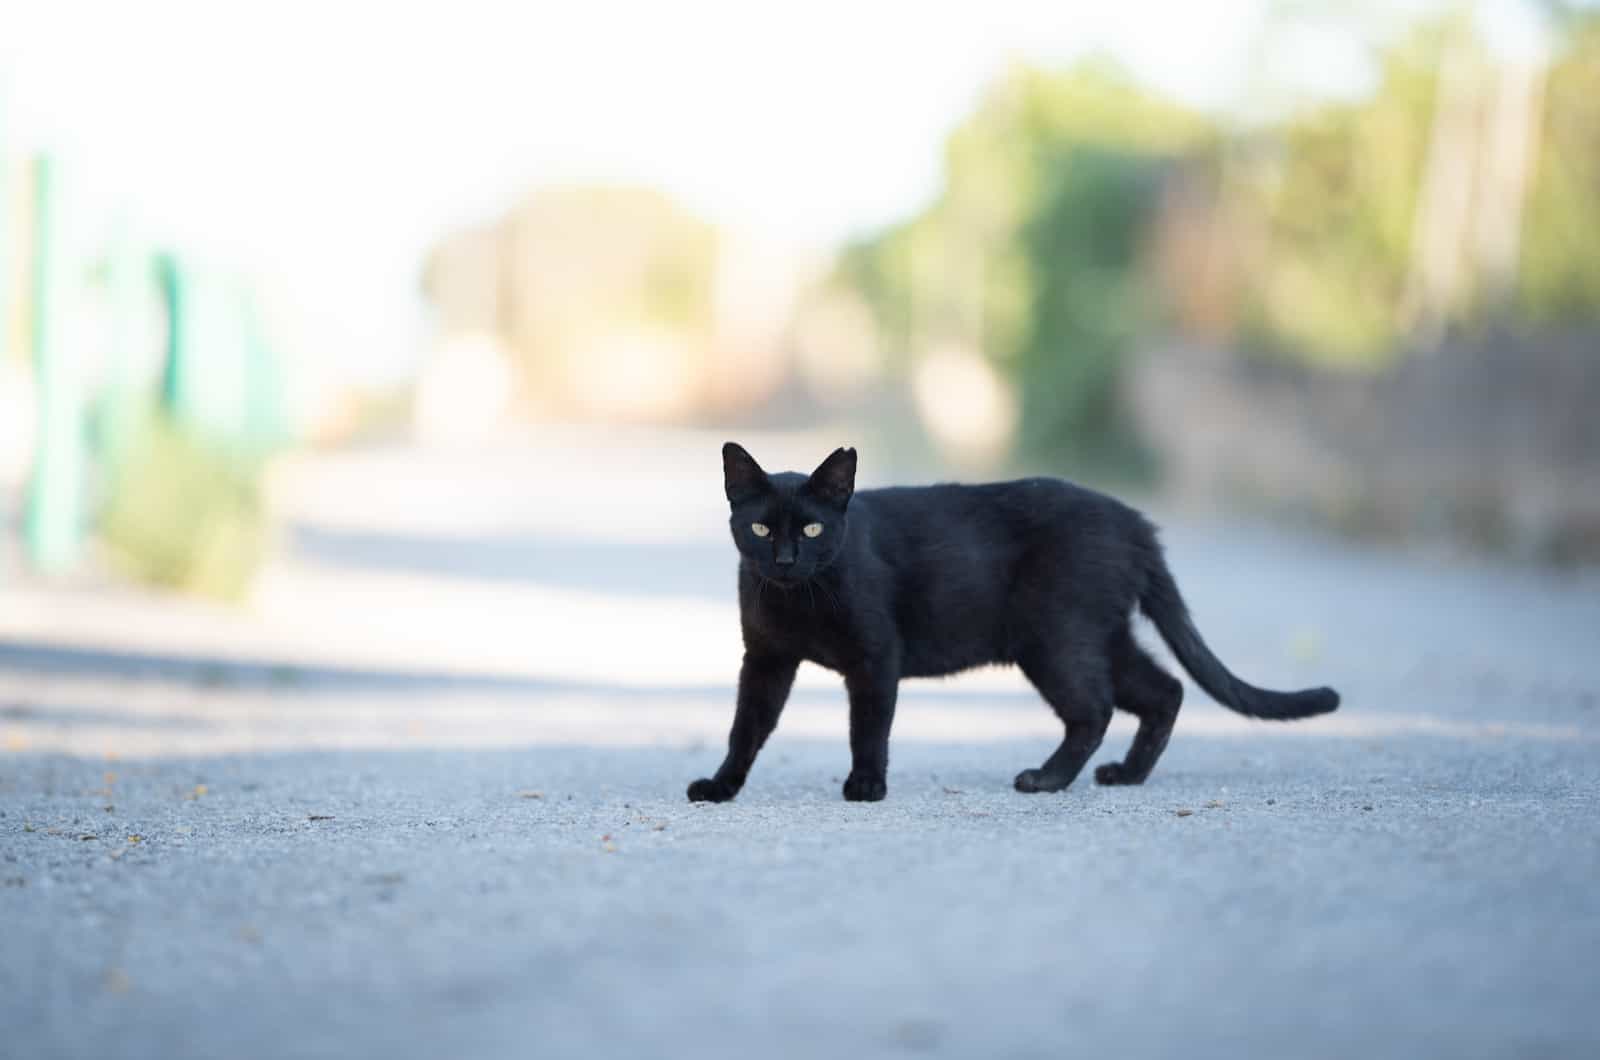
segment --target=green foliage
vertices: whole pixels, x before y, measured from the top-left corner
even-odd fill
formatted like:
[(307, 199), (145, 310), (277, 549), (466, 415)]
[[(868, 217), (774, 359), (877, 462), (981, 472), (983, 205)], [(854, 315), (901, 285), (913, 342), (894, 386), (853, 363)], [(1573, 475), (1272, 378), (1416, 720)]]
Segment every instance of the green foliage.
[(1224, 192), (1232, 215), (1258, 227), (1259, 257), (1247, 263), (1240, 317), (1251, 344), (1312, 361), (1353, 365), (1381, 364), (1396, 356), (1411, 335), (1419, 219), (1428, 153), (1446, 104), (1441, 98), (1441, 69), (1448, 54), (1468, 69), (1457, 105), (1469, 111), (1457, 134), (1469, 137), (1458, 177), (1473, 199), (1460, 256), (1466, 279), (1461, 297), (1445, 308), (1449, 325), (1468, 325), (1510, 312), (1513, 324), (1540, 326), (1594, 324), (1600, 317), (1600, 188), (1600, 14), (1575, 20), (1533, 100), (1536, 158), (1524, 199), (1517, 273), (1510, 299), (1497, 298), (1468, 247), (1487, 214), (1510, 207), (1487, 197), (1485, 162), (1496, 100), (1497, 66), (1469, 23), (1456, 15), (1425, 23), (1380, 58), (1382, 75), (1375, 95), (1358, 103), (1321, 106), (1295, 116), (1266, 135), (1275, 147), (1230, 168)]
[(1545, 109), (1539, 157), (1525, 219), (1518, 307), (1532, 321), (1562, 324), (1600, 321), (1600, 164), (1600, 14), (1592, 14), (1577, 22), (1547, 76)]
[(267, 522), (261, 495), (259, 465), (253, 461), (234, 458), (158, 416), (150, 416), (113, 480), (102, 515), (102, 537), (114, 561), (130, 575), (148, 582), (219, 599), (234, 600), (244, 595), (267, 550)]
[(902, 364), (938, 345), (956, 344), (979, 351), (1011, 379), (1023, 396), (1021, 441), (1032, 451), (1057, 454), (1102, 446), (1118, 433), (1115, 400), (1122, 357), (1148, 316), (1139, 257), (1164, 160), (1200, 148), (1213, 137), (1204, 119), (1141, 90), (1117, 69), (1094, 61), (1060, 74), (1017, 67), (952, 135), (946, 151), (946, 186), (936, 203), (911, 220), (846, 250), (840, 274), (873, 308), (886, 349)]
[[(1196, 267), (1207, 316), (1194, 325), (1204, 337), (1297, 359), (1353, 368), (1384, 366), (1417, 337), (1512, 314), (1511, 325), (1572, 326), (1600, 321), (1600, 12), (1574, 15), (1539, 92), (1528, 94), (1477, 36), (1470, 17), (1457, 10), (1423, 22), (1378, 56), (1377, 88), (1368, 99), (1311, 106), (1243, 136), (1226, 137), (1206, 120), (1153, 96), (1104, 64), (1084, 64), (1062, 73), (1013, 69), (948, 140), (943, 193), (915, 218), (846, 249), (839, 276), (872, 306), (886, 351), (902, 366), (943, 345), (979, 351), (1012, 381), (1021, 399), (1023, 448), (1057, 458), (1128, 446), (1117, 394), (1128, 353), (1162, 317), (1155, 276), (1173, 293)], [(1494, 222), (1516, 209), (1516, 182), (1505, 178), (1508, 134), (1536, 125), (1516, 261), (1506, 262)], [(1145, 252), (1152, 234), (1175, 239), (1159, 273)], [(1157, 194), (1169, 176), (1181, 194), (1168, 201)]]
[(1120, 412), (1119, 385), (1123, 359), (1152, 319), (1152, 299), (1141, 268), (1141, 249), (1153, 207), (1157, 173), (1148, 159), (1094, 148), (1077, 148), (1051, 167), (1051, 181), (1021, 237), (1031, 268), (1035, 292), (1027, 329), (1015, 357), (1016, 375), (1022, 382), (1022, 445), (1027, 451), (1047, 453), (1069, 445), (1080, 459), (1103, 463), (1120, 463), (1135, 449)]
[(1246, 156), (1228, 170), (1224, 190), (1233, 214), (1260, 228), (1260, 258), (1247, 263), (1249, 278), (1242, 286), (1241, 320), (1248, 343), (1312, 360), (1348, 364), (1371, 364), (1391, 354), (1405, 326), (1401, 314), (1412, 263), (1414, 222), (1434, 109), (1439, 57), (1446, 42), (1440, 32), (1420, 32), (1383, 58), (1380, 88), (1373, 98), (1358, 103), (1328, 105), (1300, 114), (1267, 135), (1273, 146), (1254, 157)]

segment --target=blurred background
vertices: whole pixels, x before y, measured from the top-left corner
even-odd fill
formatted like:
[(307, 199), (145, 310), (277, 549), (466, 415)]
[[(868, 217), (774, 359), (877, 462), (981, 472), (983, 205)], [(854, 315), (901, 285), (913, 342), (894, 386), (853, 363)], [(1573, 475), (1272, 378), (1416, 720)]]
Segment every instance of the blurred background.
[[(769, 467), (808, 469), (837, 443), (861, 448), (864, 485), (1050, 471), (1109, 486), (1177, 520), (1247, 519), (1521, 564), (1588, 564), (1600, 551), (1600, 8), (1555, 0), (1061, 4), (995, 0), (977, 17), (933, 4), (822, 5), (780, 18), (737, 5), (427, 5), (374, 18), (351, 7), (28, 4), (8, 13), (0, 53), (0, 626), (45, 671), (124, 651), (534, 669), (544, 677), (729, 683), (736, 632), (716, 447), (737, 436)], [(638, 644), (637, 674), (616, 674), (601, 632)], [(1309, 626), (1275, 637), (1290, 665), (1321, 635)]]
[[(0, 0), (0, 1034), (4, 1056), (511, 1056), (910, 1056), (1037, 1056), (1044, 1041), (1120, 1056), (1599, 1056), (1600, 841), (1600, 0), (982, 0), (364, 3)], [(1240, 676), (1272, 688), (1337, 687), (1340, 711), (1288, 727), (1248, 721), (1190, 689), (1173, 743), (1147, 788), (1099, 788), (1086, 776), (1058, 800), (1017, 796), (1010, 777), (1057, 745), (1062, 725), (1016, 672), (991, 670), (901, 687), (888, 802), (846, 804), (847, 708), (837, 675), (807, 665), (744, 794), (725, 808), (683, 798), (726, 746), (741, 644), (719, 448), (732, 437), (770, 469), (809, 470), (839, 444), (859, 449), (861, 486), (1056, 473), (1108, 489), (1151, 512), (1204, 638)], [(1136, 724), (1119, 712), (1098, 759), (1123, 755)]]

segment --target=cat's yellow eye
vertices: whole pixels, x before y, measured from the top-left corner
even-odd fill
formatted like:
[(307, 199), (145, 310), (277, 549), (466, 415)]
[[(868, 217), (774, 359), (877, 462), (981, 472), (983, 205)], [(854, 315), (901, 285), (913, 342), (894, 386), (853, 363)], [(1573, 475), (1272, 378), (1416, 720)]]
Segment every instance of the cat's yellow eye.
[(803, 530), (804, 535), (809, 538), (816, 538), (823, 532), (823, 524), (816, 522), (804, 525)]
[(758, 522), (751, 524), (752, 531), (757, 537), (766, 538), (770, 533), (770, 528), (764, 524)]

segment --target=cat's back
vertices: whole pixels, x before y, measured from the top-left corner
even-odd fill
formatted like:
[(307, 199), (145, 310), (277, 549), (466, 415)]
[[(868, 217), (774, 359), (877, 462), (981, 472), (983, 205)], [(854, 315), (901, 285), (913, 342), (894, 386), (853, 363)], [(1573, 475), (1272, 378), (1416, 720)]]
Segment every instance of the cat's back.
[(1153, 548), (1155, 530), (1138, 511), (1112, 497), (1060, 478), (1033, 477), (1002, 482), (898, 487), (860, 491), (852, 507), (852, 525), (864, 516), (873, 550), (894, 566), (941, 560), (974, 569), (983, 565), (991, 575), (1012, 572), (1036, 557), (1052, 557), (1052, 563), (1070, 558), (1117, 561)]
[[(1089, 584), (1103, 582), (1109, 572), (1129, 570), (1140, 517), (1118, 501), (1063, 480), (1043, 477), (972, 485), (948, 484), (861, 491), (851, 506), (851, 533), (866, 552), (858, 569), (874, 572), (864, 581), (889, 604), (905, 648), (904, 673), (924, 676), (950, 673), (974, 666), (1015, 660), (1018, 631), (1037, 630), (1057, 621), (1059, 602), (1081, 594)], [(867, 524), (857, 538), (857, 520)]]
[(902, 531), (921, 537), (936, 538), (973, 529), (1005, 530), (1025, 534), (1044, 529), (1060, 531), (1063, 521), (1130, 524), (1143, 519), (1137, 512), (1112, 497), (1060, 478), (1038, 476), (1020, 479), (976, 484), (948, 483), (883, 488), (858, 491), (857, 500), (877, 529)]

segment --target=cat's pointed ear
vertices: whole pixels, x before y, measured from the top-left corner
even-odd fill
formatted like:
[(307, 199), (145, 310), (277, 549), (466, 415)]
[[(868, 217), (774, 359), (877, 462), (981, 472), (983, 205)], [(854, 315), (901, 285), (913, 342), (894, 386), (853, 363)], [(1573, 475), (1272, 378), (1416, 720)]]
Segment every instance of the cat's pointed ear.
[(722, 451), (726, 496), (731, 504), (736, 504), (769, 490), (770, 484), (766, 474), (749, 453), (736, 443), (729, 441), (723, 446)]
[(857, 462), (856, 451), (852, 448), (839, 448), (827, 457), (810, 476), (806, 485), (806, 491), (818, 499), (842, 509), (846, 506), (853, 493)]

